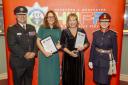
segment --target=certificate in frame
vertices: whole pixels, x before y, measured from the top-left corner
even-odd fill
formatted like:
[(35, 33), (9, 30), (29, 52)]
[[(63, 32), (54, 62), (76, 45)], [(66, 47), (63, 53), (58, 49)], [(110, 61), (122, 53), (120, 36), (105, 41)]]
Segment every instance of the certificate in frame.
[(53, 54), (57, 52), (58, 50), (54, 42), (53, 41), (52, 37), (50, 36), (48, 36), (46, 37), (40, 41), (45, 51), (49, 52)]
[(86, 37), (84, 33), (78, 31), (77, 34), (75, 45), (75, 48), (79, 48), (77, 47), (82, 46), (84, 45), (85, 37)]

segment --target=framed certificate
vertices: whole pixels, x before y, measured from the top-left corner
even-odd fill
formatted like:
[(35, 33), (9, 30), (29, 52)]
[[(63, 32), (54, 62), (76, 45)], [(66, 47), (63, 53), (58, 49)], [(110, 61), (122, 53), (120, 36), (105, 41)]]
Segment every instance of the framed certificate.
[(85, 38), (85, 34), (81, 32), (77, 32), (77, 35), (75, 44), (75, 48), (79, 48), (77, 47), (82, 46), (84, 45)]
[(52, 36), (49, 36), (41, 40), (41, 43), (45, 51), (49, 52), (50, 53), (56, 53), (57, 51), (57, 49), (51, 37)]

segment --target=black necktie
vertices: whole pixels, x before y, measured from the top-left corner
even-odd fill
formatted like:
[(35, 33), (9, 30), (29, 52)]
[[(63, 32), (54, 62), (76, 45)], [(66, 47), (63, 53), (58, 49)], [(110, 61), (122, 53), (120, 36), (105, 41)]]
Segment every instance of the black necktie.
[(24, 25), (23, 26), (23, 27), (26, 31), (26, 26)]

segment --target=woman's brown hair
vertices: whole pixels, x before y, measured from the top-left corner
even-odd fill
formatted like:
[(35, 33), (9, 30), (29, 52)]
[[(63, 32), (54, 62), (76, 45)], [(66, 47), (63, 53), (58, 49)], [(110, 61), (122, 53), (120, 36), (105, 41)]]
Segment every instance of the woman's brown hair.
[(70, 28), (69, 23), (68, 24), (70, 17), (75, 17), (77, 22), (77, 28), (79, 25), (78, 16), (74, 13), (70, 13), (67, 18), (66, 23), (67, 28)]
[(54, 28), (60, 28), (59, 22), (57, 17), (54, 11), (53, 10), (49, 10), (46, 14), (44, 18), (44, 21), (43, 26), (48, 27), (49, 27), (49, 24), (47, 20), (49, 12), (50, 13), (52, 13), (55, 19), (55, 21), (53, 25)]

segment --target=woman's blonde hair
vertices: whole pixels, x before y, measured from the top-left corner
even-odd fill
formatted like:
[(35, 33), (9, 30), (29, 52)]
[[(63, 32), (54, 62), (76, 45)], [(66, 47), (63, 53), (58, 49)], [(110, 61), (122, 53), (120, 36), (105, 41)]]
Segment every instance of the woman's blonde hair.
[(74, 13), (70, 13), (67, 18), (66, 23), (67, 28), (70, 28), (69, 24), (69, 20), (71, 17), (75, 17), (77, 22), (77, 28), (79, 25), (78, 16)]

